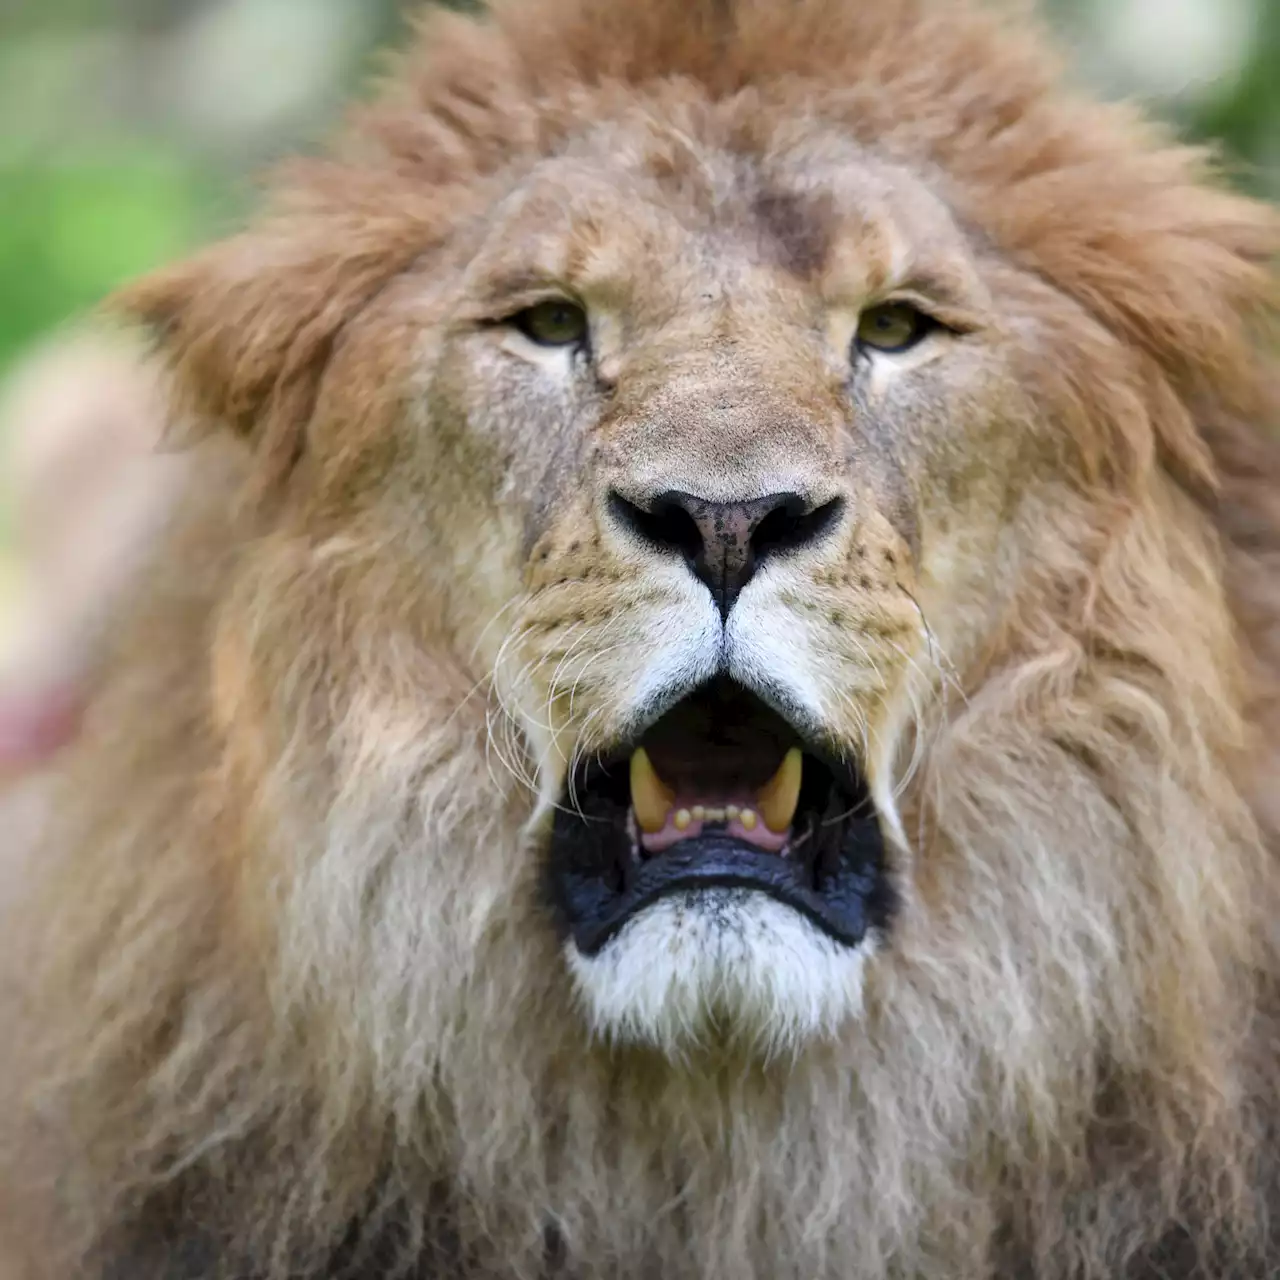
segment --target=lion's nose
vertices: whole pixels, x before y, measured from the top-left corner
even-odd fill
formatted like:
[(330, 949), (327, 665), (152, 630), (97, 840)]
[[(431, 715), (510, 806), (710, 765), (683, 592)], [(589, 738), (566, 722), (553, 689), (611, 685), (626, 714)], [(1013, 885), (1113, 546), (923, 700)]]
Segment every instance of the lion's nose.
[(638, 505), (615, 491), (609, 500), (615, 517), (645, 541), (661, 550), (677, 552), (710, 590), (723, 619), (727, 618), (738, 596), (767, 556), (801, 548), (817, 540), (837, 522), (844, 502), (838, 498), (818, 505), (796, 492), (782, 492), (747, 501), (716, 502), (671, 489)]

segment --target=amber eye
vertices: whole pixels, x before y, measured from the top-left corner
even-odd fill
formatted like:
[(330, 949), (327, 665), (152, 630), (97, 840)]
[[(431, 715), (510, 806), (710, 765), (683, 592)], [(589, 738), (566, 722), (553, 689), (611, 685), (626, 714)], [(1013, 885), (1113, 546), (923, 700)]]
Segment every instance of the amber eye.
[(892, 302), (868, 308), (860, 315), (855, 344), (859, 350), (893, 354), (903, 353), (914, 347), (939, 326), (937, 322), (908, 303)]
[(566, 300), (554, 299), (540, 303), (521, 311), (512, 317), (510, 322), (532, 341), (542, 346), (555, 347), (578, 345), (585, 342), (588, 332), (587, 316), (582, 308)]

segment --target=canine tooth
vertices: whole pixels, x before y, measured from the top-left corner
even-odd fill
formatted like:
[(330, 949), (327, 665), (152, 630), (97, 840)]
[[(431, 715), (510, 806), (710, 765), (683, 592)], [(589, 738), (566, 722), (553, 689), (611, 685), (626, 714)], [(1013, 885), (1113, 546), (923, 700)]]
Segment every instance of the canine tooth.
[(797, 807), (802, 777), (802, 751), (798, 748), (791, 748), (777, 771), (757, 796), (756, 806), (768, 829), (775, 834), (784, 834), (791, 825)]
[(741, 811), (739, 822), (746, 831), (753, 831), (759, 822), (756, 814), (753, 810), (745, 809)]
[(695, 805), (691, 811), (692, 816), (694, 820), (701, 821), (705, 820), (708, 816), (708, 812), (704, 805)]
[(724, 816), (730, 820), (734, 820), (739, 818), (741, 811), (740, 807), (735, 804), (729, 804), (724, 810)]
[(630, 763), (630, 781), (632, 806), (641, 829), (648, 834), (655, 834), (661, 831), (666, 824), (667, 815), (674, 801), (674, 794), (663, 784), (644, 749), (639, 747), (632, 755)]
[(677, 829), (681, 831), (687, 830), (693, 820), (693, 814), (687, 809), (681, 809), (675, 814), (674, 823)]

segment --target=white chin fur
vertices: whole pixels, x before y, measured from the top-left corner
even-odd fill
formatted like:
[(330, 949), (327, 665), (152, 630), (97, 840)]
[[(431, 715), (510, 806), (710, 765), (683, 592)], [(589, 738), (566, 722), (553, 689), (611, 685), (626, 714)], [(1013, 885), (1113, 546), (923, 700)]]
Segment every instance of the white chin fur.
[(793, 1053), (813, 1039), (832, 1036), (843, 1022), (861, 1015), (864, 965), (871, 942), (852, 949), (834, 941), (799, 914), (761, 892), (738, 888), (692, 891), (661, 900), (635, 917), (595, 956), (585, 957), (571, 940), (566, 945), (567, 959), (594, 1032), (615, 1042), (649, 1044), (676, 1058), (709, 1039), (742, 1041), (765, 1056)]

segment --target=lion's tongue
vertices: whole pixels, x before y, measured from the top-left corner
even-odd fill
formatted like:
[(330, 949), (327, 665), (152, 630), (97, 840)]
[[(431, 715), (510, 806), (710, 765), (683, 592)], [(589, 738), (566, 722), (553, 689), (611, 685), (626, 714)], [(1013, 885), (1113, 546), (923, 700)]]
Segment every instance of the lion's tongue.
[(680, 842), (700, 836), (710, 826), (722, 827), (728, 836), (768, 852), (778, 853), (785, 848), (798, 801), (802, 770), (802, 758), (799, 749), (788, 751), (772, 777), (755, 792), (721, 796), (669, 788), (659, 777), (646, 751), (639, 748), (633, 755), (630, 768), (632, 803), (642, 847), (651, 855), (665, 851)]

